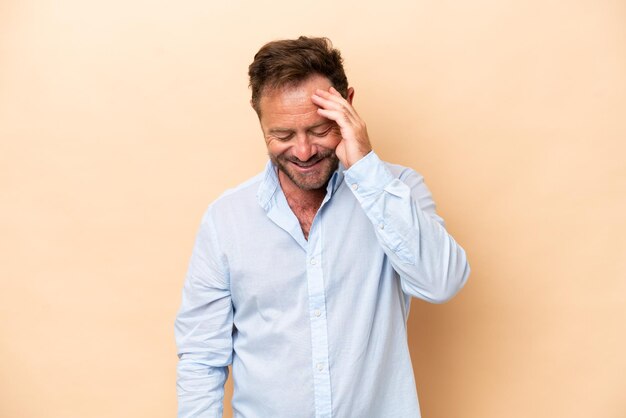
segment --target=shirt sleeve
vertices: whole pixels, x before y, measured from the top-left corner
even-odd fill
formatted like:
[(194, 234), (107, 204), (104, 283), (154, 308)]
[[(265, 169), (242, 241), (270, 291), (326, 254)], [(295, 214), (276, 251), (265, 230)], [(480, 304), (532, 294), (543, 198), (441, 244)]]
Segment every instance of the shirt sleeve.
[(228, 366), (232, 361), (232, 344), (233, 314), (228, 273), (224, 256), (221, 254), (210, 210), (205, 214), (197, 236), (183, 290), (182, 303), (175, 322), (175, 333), (179, 359), (177, 373), (178, 417), (222, 417), (223, 409), (224, 385), (228, 374)]
[(405, 169), (398, 175), (394, 175), (386, 164), (372, 151), (344, 172), (344, 179), (375, 228), (378, 241), (400, 278), (402, 289), (406, 294), (435, 303), (443, 303), (455, 295), (464, 285), (469, 275), (470, 270), (465, 252), (446, 231), (443, 220), (435, 213), (435, 205), (430, 192), (426, 186), (421, 175), (410, 169)]

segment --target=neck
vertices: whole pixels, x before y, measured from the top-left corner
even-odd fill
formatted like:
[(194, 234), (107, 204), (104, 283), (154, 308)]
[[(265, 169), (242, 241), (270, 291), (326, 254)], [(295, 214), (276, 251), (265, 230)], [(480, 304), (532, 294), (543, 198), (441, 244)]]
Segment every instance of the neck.
[(309, 232), (316, 214), (322, 203), (326, 193), (325, 187), (320, 189), (308, 190), (303, 190), (294, 184), (279, 171), (279, 181), (288, 204), (294, 214), (298, 220), (305, 239), (308, 239)]
[(290, 205), (291, 206), (296, 205), (302, 209), (313, 210), (316, 212), (319, 208), (326, 194), (326, 186), (318, 189), (306, 190), (299, 187), (290, 180), (283, 172), (279, 170), (278, 175), (280, 185)]

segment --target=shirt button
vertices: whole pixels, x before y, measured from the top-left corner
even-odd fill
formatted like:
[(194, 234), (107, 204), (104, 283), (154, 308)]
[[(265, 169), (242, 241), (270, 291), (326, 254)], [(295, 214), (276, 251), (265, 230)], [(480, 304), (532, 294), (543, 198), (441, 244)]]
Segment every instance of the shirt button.
[(352, 190), (356, 191), (358, 189), (358, 185), (357, 183), (353, 183), (351, 187), (352, 187)]
[(317, 262), (315, 258), (311, 258), (310, 263), (311, 265), (315, 265)]
[(322, 363), (317, 363), (316, 367), (318, 371), (322, 372), (324, 368), (324, 364)]
[(384, 224), (382, 223), (379, 224), (379, 229), (382, 230), (384, 230)]
[(316, 317), (320, 317), (321, 315), (321, 311), (318, 309), (317, 308), (314, 312), (314, 314)]

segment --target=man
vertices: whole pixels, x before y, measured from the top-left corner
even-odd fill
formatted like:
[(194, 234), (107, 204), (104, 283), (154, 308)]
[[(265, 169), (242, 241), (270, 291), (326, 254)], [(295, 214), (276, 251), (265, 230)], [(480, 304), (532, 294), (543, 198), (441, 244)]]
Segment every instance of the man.
[(270, 159), (264, 172), (217, 199), (203, 217), (184, 286), (182, 305), (175, 323), (179, 360), (178, 373), (179, 417), (221, 417), (224, 385), (231, 363), (234, 382), (232, 406), (236, 417), (254, 418), (343, 417), (419, 417), (419, 409), (406, 335), (406, 325), (411, 295), (437, 304), (451, 298), (466, 282), (470, 270), (463, 250), (447, 233), (421, 176), (412, 170), (382, 162), (372, 150), (365, 125), (352, 106), (355, 90), (348, 85), (339, 52), (324, 38), (304, 38), (271, 42), (261, 48), (249, 68), (253, 107), (258, 116)]

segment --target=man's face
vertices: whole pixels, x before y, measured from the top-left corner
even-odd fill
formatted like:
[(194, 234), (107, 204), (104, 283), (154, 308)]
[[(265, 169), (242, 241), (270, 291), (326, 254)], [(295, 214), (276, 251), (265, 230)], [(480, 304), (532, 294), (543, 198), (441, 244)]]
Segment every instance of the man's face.
[(288, 182), (302, 190), (317, 190), (325, 187), (330, 177), (338, 165), (338, 159), (334, 151), (341, 140), (339, 129), (334, 122), (317, 114), (318, 107), (310, 100), (316, 89), (328, 90), (332, 84), (326, 77), (315, 75), (297, 85), (264, 93), (259, 100), (260, 120), (270, 158), (278, 168), (281, 182)]

